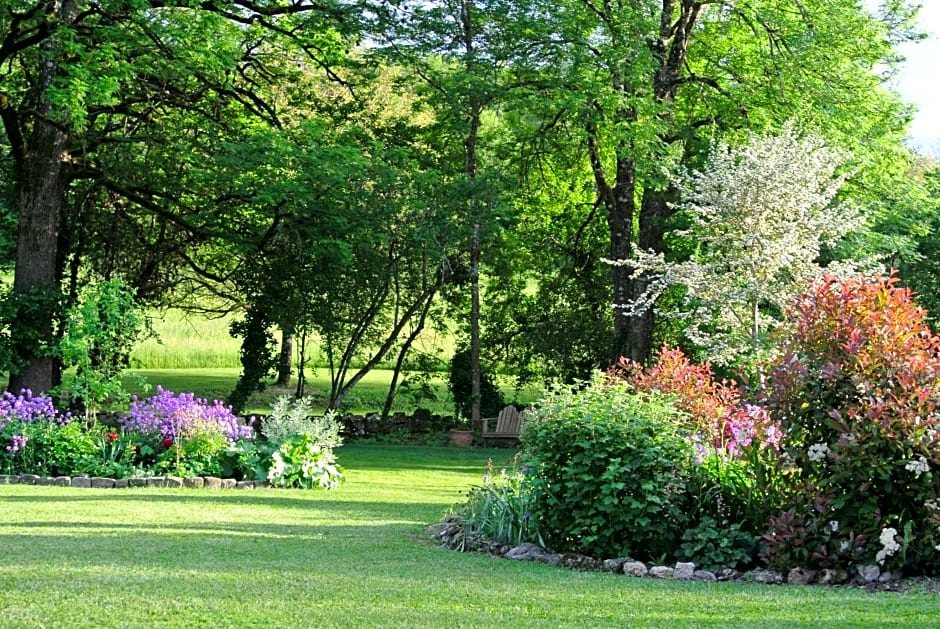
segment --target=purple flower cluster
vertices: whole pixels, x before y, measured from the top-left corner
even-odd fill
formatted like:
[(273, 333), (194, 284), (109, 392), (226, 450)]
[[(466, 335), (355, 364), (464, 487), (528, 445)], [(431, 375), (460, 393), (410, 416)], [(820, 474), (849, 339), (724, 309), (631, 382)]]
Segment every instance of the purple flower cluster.
[(756, 405), (746, 404), (744, 406), (733, 408), (722, 420), (718, 437), (707, 446), (702, 443), (703, 437), (693, 437), (693, 443), (698, 452), (696, 463), (701, 464), (703, 459), (714, 454), (735, 458), (743, 456), (746, 450), (755, 446), (759, 449), (768, 448), (779, 450), (783, 434), (777, 423), (772, 420), (766, 410)]
[(5, 390), (0, 397), (0, 431), (11, 422), (15, 420), (26, 423), (41, 421), (55, 421), (61, 425), (67, 424), (71, 419), (70, 414), (60, 414), (55, 408), (51, 398), (44, 396), (33, 397), (31, 390), (25, 389), (16, 396)]
[(765, 409), (756, 405), (746, 404), (742, 407), (738, 407), (727, 414), (723, 421), (721, 438), (722, 443), (714, 445), (724, 447), (732, 457), (739, 457), (744, 450), (756, 442), (759, 447), (770, 447), (778, 450), (783, 435), (776, 423), (772, 421)]
[(11, 439), (12, 443), (5, 448), (7, 452), (13, 454), (26, 447), (29, 437), (25, 435), (12, 435)]
[(173, 440), (177, 439), (177, 433), (184, 434), (191, 428), (198, 424), (217, 426), (232, 443), (240, 439), (253, 439), (254, 433), (251, 427), (240, 423), (238, 417), (234, 415), (231, 408), (216, 400), (211, 403), (202, 398), (196, 398), (193, 393), (181, 393), (177, 395), (158, 386), (156, 395), (141, 402), (135, 396), (132, 400), (130, 411), (123, 419), (125, 429), (138, 432), (156, 438)]

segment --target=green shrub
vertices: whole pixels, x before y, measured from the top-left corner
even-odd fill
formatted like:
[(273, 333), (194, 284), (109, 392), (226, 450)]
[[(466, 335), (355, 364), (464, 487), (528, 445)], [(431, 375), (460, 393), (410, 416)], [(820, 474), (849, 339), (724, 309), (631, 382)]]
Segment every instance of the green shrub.
[(630, 555), (641, 560), (673, 555), (689, 522), (687, 484), (692, 457), (691, 446), (680, 429), (679, 413), (669, 401), (654, 393), (634, 394), (625, 384), (596, 379), (577, 392), (555, 391), (548, 394), (524, 429), (525, 452), (534, 462), (533, 488), (537, 496), (538, 524), (546, 543), (556, 549), (576, 551), (599, 557)]
[(748, 568), (753, 564), (756, 554), (759, 537), (742, 530), (740, 523), (721, 524), (710, 516), (703, 516), (694, 528), (687, 529), (683, 534), (681, 547), (677, 555), (679, 560), (694, 562), (700, 569), (713, 571), (723, 568)]
[(345, 479), (337, 463), (332, 449), (342, 444), (341, 426), (335, 419), (334, 413), (330, 412), (321, 417), (312, 417), (312, 400), (308, 398), (293, 400), (283, 395), (273, 405), (270, 415), (261, 422), (261, 429), (268, 441), (264, 444), (257, 444), (253, 449), (243, 448), (240, 452), (236, 452), (242, 473), (255, 475), (278, 487), (317, 488), (331, 489)]
[(97, 447), (93, 438), (88, 432), (82, 422), (73, 421), (62, 423), (55, 421), (30, 421), (26, 422), (14, 420), (8, 424), (4, 432), (12, 435), (19, 435), (21, 440), (25, 438), (25, 446), (17, 452), (13, 452), (6, 467), (9, 473), (29, 473), (47, 476), (70, 475), (82, 467), (82, 463), (86, 458), (97, 454)]
[[(449, 387), (455, 402), (455, 411), (458, 416), (466, 419), (470, 418), (473, 404), (472, 387), (471, 354), (469, 349), (464, 348), (456, 351), (452, 359), (449, 380)], [(499, 389), (487, 373), (481, 371), (480, 380), (480, 409), (481, 417), (495, 417), (506, 404)]]
[(327, 447), (338, 447), (343, 442), (340, 433), (341, 427), (332, 412), (320, 417), (313, 416), (313, 399), (307, 396), (296, 401), (285, 395), (277, 398), (268, 417), (261, 420), (261, 432), (270, 443), (279, 444), (293, 436), (307, 435), (317, 444)]
[(337, 465), (332, 448), (318, 444), (308, 434), (290, 436), (284, 440), (272, 454), (267, 479), (273, 486), (312, 489), (332, 489), (341, 483), (344, 479), (341, 468)]
[(940, 453), (937, 437), (940, 365), (940, 340), (924, 323), (925, 312), (914, 304), (910, 291), (896, 287), (896, 277), (875, 280), (859, 279), (844, 282), (828, 277), (797, 299), (791, 313), (792, 330), (783, 342), (781, 356), (770, 366), (765, 406), (782, 422), (786, 436), (782, 472), (790, 475), (793, 491), (765, 537), (765, 559), (778, 567), (793, 564), (848, 567), (852, 563), (879, 563), (883, 569), (936, 572), (940, 565), (940, 476), (937, 469)]

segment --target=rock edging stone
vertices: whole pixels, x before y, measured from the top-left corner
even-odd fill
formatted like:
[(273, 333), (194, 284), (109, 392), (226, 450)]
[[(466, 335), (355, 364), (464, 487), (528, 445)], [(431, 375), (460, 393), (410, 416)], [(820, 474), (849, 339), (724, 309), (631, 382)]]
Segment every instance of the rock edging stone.
[(196, 489), (202, 488), (209, 489), (252, 489), (268, 487), (264, 482), (256, 481), (238, 481), (232, 478), (204, 477), (181, 477), (169, 475), (165, 476), (136, 477), (117, 479), (102, 477), (77, 476), (73, 477), (65, 476), (48, 477), (31, 474), (21, 474), (17, 475), (0, 475), (0, 485), (7, 484), (66, 486), (82, 488), (113, 488), (142, 487), (182, 487)]

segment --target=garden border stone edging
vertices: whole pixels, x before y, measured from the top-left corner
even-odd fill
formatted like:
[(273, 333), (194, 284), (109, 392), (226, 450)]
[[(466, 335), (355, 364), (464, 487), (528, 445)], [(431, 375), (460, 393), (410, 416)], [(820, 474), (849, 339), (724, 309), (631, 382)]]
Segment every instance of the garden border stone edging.
[(20, 474), (18, 475), (0, 475), (0, 485), (7, 484), (16, 484), (50, 486), (67, 486), (83, 488), (114, 488), (143, 487), (175, 487), (215, 489), (252, 489), (269, 487), (263, 482), (257, 481), (238, 481), (232, 478), (204, 477), (155, 476), (147, 477), (136, 477), (117, 479), (101, 477), (75, 476), (77, 477), (63, 476), (50, 477), (31, 474)]
[(446, 516), (443, 522), (429, 526), (427, 532), (432, 541), (447, 549), (482, 553), (509, 560), (530, 561), (582, 571), (602, 571), (633, 577), (709, 582), (726, 582), (771, 585), (795, 585), (831, 587), (859, 587), (874, 591), (890, 591), (903, 592), (916, 589), (940, 594), (940, 579), (925, 577), (904, 578), (892, 572), (881, 573), (878, 566), (857, 566), (851, 576), (843, 571), (829, 570), (816, 571), (795, 567), (787, 575), (771, 570), (758, 568), (745, 572), (726, 568), (715, 572), (700, 570), (691, 562), (678, 562), (673, 566), (650, 566), (629, 557), (601, 560), (574, 552), (558, 553), (529, 542), (514, 546), (475, 537), (463, 538), (463, 523), (458, 515)]

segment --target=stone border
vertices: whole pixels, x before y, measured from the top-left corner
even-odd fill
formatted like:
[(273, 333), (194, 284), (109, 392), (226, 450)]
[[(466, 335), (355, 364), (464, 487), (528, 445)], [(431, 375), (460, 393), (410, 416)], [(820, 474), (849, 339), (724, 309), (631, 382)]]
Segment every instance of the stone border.
[(48, 486), (66, 486), (86, 488), (167, 487), (174, 488), (181, 487), (197, 489), (201, 488), (210, 489), (253, 489), (268, 487), (264, 482), (256, 481), (238, 481), (232, 478), (204, 477), (155, 476), (147, 477), (136, 477), (117, 479), (101, 477), (75, 476), (77, 477), (63, 476), (50, 477), (31, 474), (21, 474), (19, 475), (0, 475), (0, 485), (7, 484), (18, 484)]
[[(529, 542), (514, 546), (490, 541), (477, 537), (464, 537), (463, 522), (459, 516), (449, 515), (443, 522), (429, 526), (427, 531), (432, 541), (447, 549), (483, 553), (511, 560), (535, 562), (582, 571), (603, 571), (634, 577), (689, 581), (748, 583), (770, 585), (863, 586), (874, 591), (881, 590), (905, 591), (904, 581), (898, 573), (881, 572), (878, 565), (854, 566), (851, 574), (843, 570), (826, 569), (818, 571), (795, 567), (785, 575), (776, 571), (758, 568), (745, 572), (725, 568), (716, 572), (701, 570), (692, 562), (678, 562), (674, 566), (650, 565), (625, 557), (603, 560), (573, 552), (558, 553)], [(933, 578), (929, 586), (930, 591), (940, 591), (940, 582)]]

